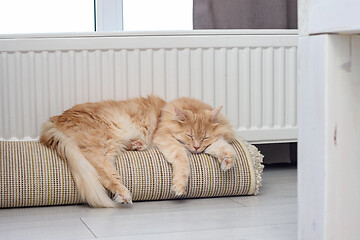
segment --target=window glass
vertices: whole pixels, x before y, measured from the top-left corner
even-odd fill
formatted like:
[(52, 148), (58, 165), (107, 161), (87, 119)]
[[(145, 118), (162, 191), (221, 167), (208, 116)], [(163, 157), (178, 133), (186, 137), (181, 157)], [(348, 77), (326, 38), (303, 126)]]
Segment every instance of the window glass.
[(0, 34), (25, 33), (38, 33), (61, 32), (90, 32), (94, 31), (94, 0), (0, 0)]
[(193, 0), (123, 0), (123, 27), (124, 31), (134, 31), (169, 30), (193, 30), (193, 25), (192, 20)]

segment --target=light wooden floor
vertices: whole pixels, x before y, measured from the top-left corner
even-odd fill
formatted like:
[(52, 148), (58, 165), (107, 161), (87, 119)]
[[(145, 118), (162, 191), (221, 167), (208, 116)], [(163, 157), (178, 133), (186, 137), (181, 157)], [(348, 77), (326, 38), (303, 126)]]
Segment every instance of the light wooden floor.
[(98, 238), (103, 240), (126, 239), (124, 240), (147, 239), (165, 240), (188, 239), (234, 239), (289, 240), (297, 238), (297, 192), (296, 185), (297, 173), (295, 167), (283, 166), (267, 167), (264, 172), (263, 183), (259, 196), (199, 199), (193, 200), (182, 200), (143, 202), (135, 203), (131, 206), (115, 209), (91, 209), (85, 205), (52, 207), (7, 209), (0, 210), (0, 239), (8, 240), (17, 239), (91, 239)]

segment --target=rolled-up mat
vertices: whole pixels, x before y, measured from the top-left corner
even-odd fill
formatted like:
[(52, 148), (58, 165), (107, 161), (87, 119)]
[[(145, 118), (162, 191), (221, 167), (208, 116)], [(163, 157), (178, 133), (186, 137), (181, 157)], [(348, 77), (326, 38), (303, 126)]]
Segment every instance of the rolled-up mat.
[[(232, 143), (237, 155), (233, 168), (225, 172), (221, 170), (219, 162), (214, 158), (206, 154), (191, 154), (190, 159), (191, 171), (186, 195), (178, 197), (171, 191), (172, 175), (172, 170), (171, 166), (157, 149), (151, 149), (144, 151), (129, 151), (116, 159), (116, 167), (124, 184), (132, 194), (133, 201), (158, 200), (181, 198), (192, 198), (245, 195), (257, 195), (261, 182), (261, 176), (263, 168), (262, 161), (263, 157), (257, 149), (242, 139), (238, 139)], [(76, 204), (81, 202), (71, 174), (66, 162), (61, 159), (54, 150), (48, 148), (39, 142), (29, 141), (0, 141), (0, 208), (34, 206)]]

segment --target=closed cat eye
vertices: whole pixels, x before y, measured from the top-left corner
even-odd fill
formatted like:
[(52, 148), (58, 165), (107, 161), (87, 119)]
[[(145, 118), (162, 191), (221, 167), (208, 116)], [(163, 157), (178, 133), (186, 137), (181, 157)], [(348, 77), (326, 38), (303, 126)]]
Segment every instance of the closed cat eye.
[(186, 136), (191, 137), (189, 138), (193, 139), (193, 136), (189, 134), (186, 134)]
[(206, 140), (210, 138), (209, 137), (206, 137), (202, 138), (202, 140)]

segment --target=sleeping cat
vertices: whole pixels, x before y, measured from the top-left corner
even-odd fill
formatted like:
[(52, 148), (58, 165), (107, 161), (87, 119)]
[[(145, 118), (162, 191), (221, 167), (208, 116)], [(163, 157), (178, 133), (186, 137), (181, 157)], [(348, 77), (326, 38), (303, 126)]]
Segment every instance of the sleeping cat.
[[(216, 109), (196, 99), (182, 98), (167, 103), (159, 97), (150, 96), (121, 101), (106, 101), (95, 103), (87, 103), (77, 105), (60, 115), (52, 117), (43, 125), (40, 140), (46, 145), (55, 149), (60, 156), (66, 160), (71, 171), (76, 185), (81, 197), (94, 207), (115, 207), (117, 203), (131, 203), (131, 195), (127, 188), (122, 184), (114, 165), (115, 157), (127, 150), (144, 150), (150, 147), (157, 147), (172, 165), (173, 169), (173, 189), (176, 195), (185, 195), (190, 169), (187, 153), (199, 153), (204, 152), (218, 158), (223, 170), (227, 170), (232, 167), (235, 156), (234, 150), (229, 143), (234, 140), (234, 133), (228, 121), (220, 112), (221, 108)], [(110, 190), (115, 195), (113, 200), (107, 194), (106, 189)]]
[(222, 170), (226, 171), (232, 167), (235, 157), (235, 153), (233, 147), (228, 143), (234, 140), (234, 131), (225, 116), (220, 113), (221, 107), (214, 109), (209, 105), (195, 99), (187, 98), (180, 98), (166, 104), (162, 110), (161, 117), (157, 129), (154, 134), (153, 141), (160, 151), (172, 165), (173, 173), (173, 189), (176, 195), (182, 195), (186, 193), (186, 188), (190, 171), (189, 161), (187, 157), (188, 153), (200, 153), (204, 152), (217, 158), (221, 165)]

